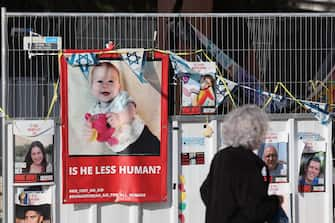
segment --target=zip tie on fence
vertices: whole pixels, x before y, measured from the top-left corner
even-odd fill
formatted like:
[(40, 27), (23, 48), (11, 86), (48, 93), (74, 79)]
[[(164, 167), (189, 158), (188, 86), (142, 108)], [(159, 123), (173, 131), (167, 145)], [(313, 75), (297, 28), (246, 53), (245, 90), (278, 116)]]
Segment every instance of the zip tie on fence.
[(58, 98), (58, 94), (59, 78), (58, 81), (52, 85), (54, 86), (53, 97), (52, 99), (48, 110), (48, 115), (47, 113), (46, 119), (49, 119), (49, 117), (54, 106)]

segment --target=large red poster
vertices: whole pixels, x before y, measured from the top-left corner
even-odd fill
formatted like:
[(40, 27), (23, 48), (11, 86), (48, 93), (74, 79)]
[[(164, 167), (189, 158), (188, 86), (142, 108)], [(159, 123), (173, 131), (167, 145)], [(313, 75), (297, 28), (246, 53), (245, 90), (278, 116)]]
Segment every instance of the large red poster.
[(168, 55), (157, 53), (147, 58), (142, 67), (135, 72), (131, 66), (146, 54), (127, 53), (128, 58), (116, 53), (96, 53), (96, 51), (67, 51), (60, 57), (61, 71), (62, 138), (63, 164), (63, 203), (104, 202), (159, 202), (167, 199), (167, 148), (168, 126), (167, 96), (168, 88)]

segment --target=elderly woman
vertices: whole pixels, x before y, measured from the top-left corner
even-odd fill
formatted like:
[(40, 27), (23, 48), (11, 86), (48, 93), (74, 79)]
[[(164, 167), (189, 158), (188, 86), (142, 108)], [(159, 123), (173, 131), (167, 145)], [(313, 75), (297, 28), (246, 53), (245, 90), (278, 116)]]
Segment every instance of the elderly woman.
[(266, 165), (253, 151), (259, 148), (264, 139), (268, 124), (268, 119), (266, 113), (254, 105), (246, 105), (238, 108), (233, 111), (226, 116), (223, 123), (222, 130), (224, 143), (227, 147), (219, 151), (215, 156), (212, 161), (209, 173), (202, 185), (200, 189), (202, 199), (206, 206), (206, 223), (213, 223), (217, 222), (224, 223), (258, 223), (271, 222), (279, 209), (282, 200), (282, 196), (270, 195), (267, 194), (270, 177)]

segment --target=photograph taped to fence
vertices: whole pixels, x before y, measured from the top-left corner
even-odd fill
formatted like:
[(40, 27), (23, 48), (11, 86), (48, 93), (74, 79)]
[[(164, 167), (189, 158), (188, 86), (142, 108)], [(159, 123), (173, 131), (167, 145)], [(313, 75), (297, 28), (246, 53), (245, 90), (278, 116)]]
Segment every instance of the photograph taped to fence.
[(265, 140), (265, 143), (261, 145), (261, 147), (258, 151), (258, 156), (263, 159), (263, 160), (267, 166), (269, 171), (269, 175), (271, 176), (271, 183), (288, 183), (288, 146), (287, 148), (288, 142), (288, 134), (284, 132), (280, 132), (278, 133), (267, 133)]
[(51, 223), (52, 221), (51, 206), (52, 208), (52, 192), (51, 187), (34, 186), (30, 187), (17, 187), (15, 193), (15, 223), (37, 222), (38, 223)]
[(188, 64), (193, 71), (199, 73), (201, 77), (196, 77), (196, 75), (186, 73), (181, 77), (182, 91), (181, 97), (182, 99), (182, 103), (181, 114), (208, 114), (216, 112), (216, 102), (215, 85), (216, 81), (215, 77), (216, 73), (216, 64), (213, 62), (188, 62)]
[[(94, 201), (98, 202), (109, 201), (131, 201), (135, 202), (148, 201), (158, 201), (166, 199), (166, 179), (167, 121), (167, 95), (168, 55), (156, 54), (154, 60), (144, 60), (140, 72), (134, 72), (132, 65), (120, 54), (95, 54), (91, 51), (77, 53), (73, 51), (66, 51), (71, 53), (61, 58), (62, 67), (61, 78), (61, 85), (62, 115), (64, 122), (62, 136), (64, 143), (63, 151), (66, 180), (64, 203)], [(89, 65), (77, 63), (73, 59), (84, 55), (92, 57), (95, 62)], [(144, 58), (144, 54), (138, 55), (131, 53), (126, 53), (133, 59)], [(155, 188), (152, 183), (157, 181), (159, 186)]]
[(299, 151), (301, 155), (299, 169), (299, 173), (298, 192), (325, 192), (325, 177), (326, 147), (326, 143), (323, 141), (308, 141), (298, 140)]
[(19, 183), (49, 182), (54, 180), (53, 168), (54, 152), (54, 120), (16, 120), (13, 122), (14, 130), (13, 128), (14, 140), (14, 161), (15, 165), (14, 182)]

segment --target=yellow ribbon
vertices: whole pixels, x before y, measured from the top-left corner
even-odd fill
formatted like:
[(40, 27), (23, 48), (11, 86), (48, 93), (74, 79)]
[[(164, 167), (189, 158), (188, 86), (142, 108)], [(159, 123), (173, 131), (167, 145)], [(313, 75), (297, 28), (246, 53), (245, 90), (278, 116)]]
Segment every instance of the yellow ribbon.
[[(312, 86), (313, 91), (316, 93), (318, 93), (317, 90), (317, 86), (320, 85), (321, 85), (322, 88), (326, 90), (327, 97), (329, 92), (330, 91), (326, 84), (322, 81), (318, 80), (314, 81), (313, 80), (309, 80), (308, 83), (310, 83)], [(329, 103), (327, 104), (331, 107), (335, 107), (335, 104), (331, 104)], [(320, 96), (322, 96), (322, 92), (321, 90)]]
[[(301, 101), (292, 95), (292, 94), (285, 86), (282, 82), (278, 82), (275, 87), (274, 93), (275, 95), (279, 88), (280, 87), (282, 87), (287, 94), (298, 104), (304, 108), (306, 109), (306, 107), (300, 102)], [(273, 98), (273, 96), (271, 95), (266, 102), (263, 107), (263, 109), (265, 109), (271, 101)]]
[(47, 115), (46, 119), (48, 119), (49, 118), (53, 108), (58, 98), (58, 94), (59, 78), (58, 81), (55, 83), (53, 83), (54, 90), (53, 93), (53, 97), (50, 104)]
[(313, 80), (309, 80), (308, 83), (310, 83), (312, 87), (313, 91), (316, 91), (316, 85)]
[(325, 89), (328, 93), (329, 90), (328, 87), (324, 84), (325, 83), (319, 80), (313, 81), (314, 80), (309, 80), (308, 83), (310, 83), (312, 86), (313, 91), (316, 92), (317, 92), (317, 86), (320, 85), (321, 85), (321, 87)]

